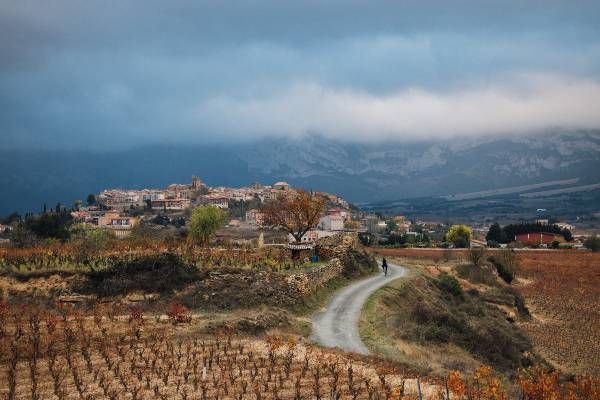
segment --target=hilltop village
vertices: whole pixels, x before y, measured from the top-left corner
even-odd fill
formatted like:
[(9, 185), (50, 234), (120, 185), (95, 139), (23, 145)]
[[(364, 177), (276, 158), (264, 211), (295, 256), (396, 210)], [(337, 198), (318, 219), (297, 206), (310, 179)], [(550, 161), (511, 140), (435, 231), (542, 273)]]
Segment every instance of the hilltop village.
[[(194, 175), (190, 184), (172, 184), (163, 189), (144, 189), (138, 190), (116, 189), (106, 189), (96, 195), (88, 196), (87, 205), (72, 211), (71, 216), (77, 221), (110, 230), (118, 237), (127, 237), (141, 223), (148, 225), (176, 228), (183, 228), (192, 208), (204, 205), (212, 205), (227, 212), (227, 225), (220, 231), (221, 236), (240, 241), (256, 237), (258, 231), (264, 228), (261, 206), (279, 196), (287, 196), (296, 192), (287, 182), (277, 182), (271, 185), (256, 183), (241, 188), (219, 187), (210, 187)], [(311, 242), (319, 238), (328, 236), (344, 231), (365, 231), (369, 220), (363, 216), (343, 198), (334, 194), (315, 192), (327, 199), (326, 210), (320, 218), (318, 226), (307, 233), (302, 240)], [(274, 240), (281, 240), (285, 238), (280, 236)]]

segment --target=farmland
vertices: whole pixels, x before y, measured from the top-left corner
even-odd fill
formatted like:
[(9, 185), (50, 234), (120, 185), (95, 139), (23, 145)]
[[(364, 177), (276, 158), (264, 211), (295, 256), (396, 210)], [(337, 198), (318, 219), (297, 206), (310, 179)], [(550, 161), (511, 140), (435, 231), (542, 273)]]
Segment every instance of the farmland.
[(576, 373), (587, 373), (600, 374), (600, 255), (596, 253), (566, 252), (557, 253), (551, 252), (528, 252), (521, 257), (521, 275), (524, 279), (519, 286), (534, 316), (532, 321), (523, 325), (541, 353), (548, 359), (566, 370)]
[[(199, 335), (194, 331), (195, 317), (181, 305), (171, 304), (163, 314), (147, 315), (136, 307), (124, 308), (108, 303), (96, 303), (92, 309), (85, 310), (60, 304), (54, 308), (47, 308), (30, 303), (9, 305), (4, 303), (0, 305), (0, 374), (1, 378), (0, 394), (7, 399), (208, 399), (279, 399), (283, 400), (318, 399), (446, 399), (451, 391), (456, 399), (500, 400), (509, 398), (501, 380), (487, 367), (479, 368), (474, 375), (465, 377), (453, 372), (442, 382), (419, 380), (388, 364), (374, 358), (361, 358), (300, 343), (292, 337), (270, 336), (260, 338), (233, 336), (226, 330), (210, 335)], [(557, 375), (531, 370), (519, 377), (520, 391), (535, 400), (537, 394), (567, 394), (573, 399), (597, 399), (600, 394), (599, 382), (585, 378), (565, 384), (559, 382)]]
[(400, 381), (391, 382), (385, 379), (393, 370), (362, 367), (343, 356), (299, 345), (292, 339), (273, 337), (262, 340), (230, 336), (224, 332), (210, 336), (193, 335), (189, 328), (193, 318), (186, 309), (173, 304), (163, 319), (145, 317), (140, 310), (131, 307), (126, 315), (117, 315), (110, 305), (97, 305), (90, 315), (63, 307), (57, 310), (48, 310), (29, 305), (25, 308), (3, 305), (1, 338), (2, 350), (0, 373), (3, 383), (0, 392), (9, 399), (33, 398), (38, 399), (87, 399), (91, 398), (128, 399), (277, 399), (324, 398), (332, 392), (351, 399), (388, 398), (394, 393), (399, 396), (403, 385)]

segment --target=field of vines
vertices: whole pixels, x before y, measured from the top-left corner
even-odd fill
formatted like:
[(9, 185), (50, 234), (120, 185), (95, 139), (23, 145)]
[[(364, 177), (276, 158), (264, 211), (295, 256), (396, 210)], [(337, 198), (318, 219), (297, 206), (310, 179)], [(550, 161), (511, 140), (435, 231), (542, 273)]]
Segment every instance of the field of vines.
[(220, 266), (238, 267), (260, 269), (289, 269), (295, 266), (288, 252), (278, 248), (271, 247), (260, 249), (230, 246), (226, 247), (188, 247), (185, 242), (169, 242), (154, 240), (150, 240), (139, 243), (115, 240), (105, 249), (92, 251), (83, 249), (75, 243), (57, 243), (27, 248), (0, 248), (0, 272), (5, 271), (30, 272), (53, 270), (98, 270), (119, 262), (126, 262), (141, 256), (153, 256), (168, 252), (180, 255), (186, 263), (201, 267)]
[(35, 307), (3, 305), (0, 315), (2, 354), (0, 369), (0, 397), (8, 399), (284, 399), (313, 399), (348, 398), (352, 399), (399, 398), (403, 386), (388, 382), (384, 372), (368, 374), (341, 356), (299, 346), (292, 340), (269, 338), (263, 341), (226, 335), (198, 336), (177, 332), (176, 326), (190, 324), (192, 317), (183, 306), (172, 305), (161, 322), (158, 317), (145, 317), (139, 309), (131, 308), (127, 316), (117, 315), (111, 307), (96, 307), (92, 315), (60, 308), (57, 312)]
[[(110, 305), (97, 305), (92, 312), (85, 313), (62, 306), (52, 310), (32, 305), (13, 305), (1, 304), (0, 309), (0, 397), (4, 399), (161, 399), (283, 399), (449, 399), (501, 400), (509, 398), (500, 379), (494, 376), (490, 368), (481, 368), (474, 376), (465, 378), (453, 372), (444, 383), (408, 389), (408, 381), (399, 377), (393, 369), (359, 364), (344, 355), (300, 344), (291, 339), (268, 337), (264, 339), (236, 337), (224, 333), (208, 336), (193, 335), (192, 315), (183, 307), (173, 303), (163, 316), (145, 316), (140, 309), (130, 308), (125, 315)], [(567, 385), (559, 382), (557, 374), (524, 375), (520, 381), (520, 397), (529, 400), (556, 398), (583, 399), (599, 399), (600, 383), (586, 378)], [(547, 397), (548, 393), (560, 393), (560, 397)]]
[(523, 326), (543, 355), (557, 365), (571, 372), (600, 375), (600, 254), (588, 252), (565, 252), (560, 253), (548, 252), (529, 252), (521, 255), (521, 268), (519, 275), (528, 281), (519, 287), (526, 299), (529, 308), (533, 311), (534, 319)]

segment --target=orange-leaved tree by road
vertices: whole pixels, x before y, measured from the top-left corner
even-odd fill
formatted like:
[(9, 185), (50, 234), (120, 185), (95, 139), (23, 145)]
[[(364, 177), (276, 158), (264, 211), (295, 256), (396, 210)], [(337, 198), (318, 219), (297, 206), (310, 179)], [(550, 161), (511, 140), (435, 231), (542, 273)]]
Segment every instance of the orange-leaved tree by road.
[(296, 242), (301, 242), (304, 235), (311, 229), (317, 226), (319, 219), (325, 208), (325, 198), (321, 195), (310, 193), (303, 190), (297, 190), (297, 191), (284, 195), (279, 196), (274, 200), (268, 202), (263, 208), (264, 220), (263, 224), (266, 226), (281, 228), (293, 236)]

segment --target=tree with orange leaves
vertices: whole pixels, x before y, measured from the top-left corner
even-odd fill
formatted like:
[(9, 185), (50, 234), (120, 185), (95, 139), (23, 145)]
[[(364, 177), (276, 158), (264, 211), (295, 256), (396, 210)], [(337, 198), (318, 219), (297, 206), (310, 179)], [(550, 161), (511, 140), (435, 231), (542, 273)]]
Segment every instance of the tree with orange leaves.
[(287, 232), (292, 235), (297, 243), (301, 242), (304, 235), (311, 229), (317, 226), (320, 216), (324, 212), (326, 199), (323, 196), (307, 192), (303, 190), (298, 190), (289, 194), (279, 196), (274, 200), (268, 202), (262, 209), (264, 216), (263, 224), (266, 226), (282, 228)]

